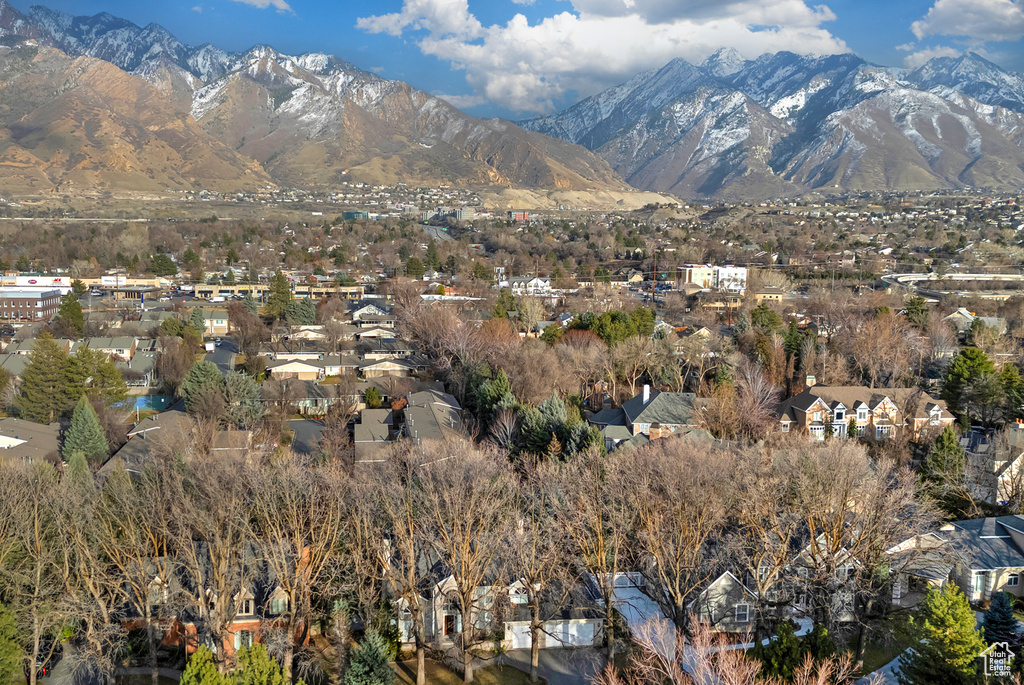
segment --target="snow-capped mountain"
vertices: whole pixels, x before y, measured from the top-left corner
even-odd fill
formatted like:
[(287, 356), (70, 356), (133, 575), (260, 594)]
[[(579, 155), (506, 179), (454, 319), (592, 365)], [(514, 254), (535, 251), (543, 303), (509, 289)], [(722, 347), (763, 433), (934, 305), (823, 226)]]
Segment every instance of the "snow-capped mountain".
[[(186, 46), (157, 24), (141, 27), (105, 13), (89, 17), (75, 17), (36, 5), (24, 14), (0, 0), (0, 34), (9, 50), (56, 48), (71, 57), (101, 60), (119, 68), (124, 79), (140, 78), (156, 86), (170, 106), (191, 117), (208, 136), (269, 172), (278, 183), (301, 186), (326, 186), (344, 177), (370, 182), (468, 183), (585, 190), (621, 189), (625, 186), (604, 160), (580, 146), (525, 130), (510, 122), (469, 117), (444, 101), (399, 81), (384, 79), (337, 58), (319, 53), (289, 56), (261, 44), (243, 53), (228, 53), (210, 45)], [(13, 123), (0, 120), (0, 127)]]
[(646, 72), (621, 85), (588, 98), (559, 113), (520, 122), (523, 127), (579, 142), (601, 155), (629, 182), (638, 188), (676, 192), (685, 196), (755, 197), (770, 194), (795, 194), (812, 190), (942, 188), (962, 186), (1024, 187), (1024, 79), (970, 53), (958, 58), (936, 58), (914, 71), (872, 65), (856, 55), (802, 56), (787, 52), (767, 54), (749, 62), (724, 49), (695, 67), (677, 59), (660, 70)]

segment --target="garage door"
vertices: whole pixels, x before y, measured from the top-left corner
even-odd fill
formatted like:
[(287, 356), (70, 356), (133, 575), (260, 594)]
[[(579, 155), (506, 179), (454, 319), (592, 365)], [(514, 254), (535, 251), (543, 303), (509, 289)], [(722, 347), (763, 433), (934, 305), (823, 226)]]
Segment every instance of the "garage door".
[(548, 631), (555, 639), (549, 641), (549, 646), (558, 647), (589, 646), (593, 644), (594, 632), (594, 628), (593, 624), (573, 624), (566, 622), (548, 624), (549, 628)]
[(511, 625), (512, 637), (512, 649), (527, 649), (531, 647), (531, 637), (529, 625)]

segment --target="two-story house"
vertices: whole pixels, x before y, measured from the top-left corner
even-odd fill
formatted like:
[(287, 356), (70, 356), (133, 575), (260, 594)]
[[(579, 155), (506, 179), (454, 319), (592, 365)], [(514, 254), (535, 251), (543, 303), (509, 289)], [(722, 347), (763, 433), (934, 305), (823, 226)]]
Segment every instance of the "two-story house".
[[(926, 430), (940, 431), (953, 423), (955, 417), (947, 410), (945, 402), (913, 388), (892, 388), (872, 389), (862, 386), (821, 386), (815, 385), (779, 404), (776, 410), (780, 432), (806, 432), (814, 440), (822, 441), (829, 435), (840, 438), (859, 437), (874, 440), (884, 440), (893, 436), (895, 432), (909, 430), (914, 437)], [(850, 433), (855, 428), (856, 436)]]
[(653, 439), (675, 433), (699, 428), (699, 419), (695, 416), (694, 405), (697, 398), (693, 393), (662, 392), (644, 384), (641, 393), (623, 403), (621, 407), (607, 407), (589, 418), (590, 423), (598, 428), (604, 437), (607, 449), (636, 435), (643, 434)]

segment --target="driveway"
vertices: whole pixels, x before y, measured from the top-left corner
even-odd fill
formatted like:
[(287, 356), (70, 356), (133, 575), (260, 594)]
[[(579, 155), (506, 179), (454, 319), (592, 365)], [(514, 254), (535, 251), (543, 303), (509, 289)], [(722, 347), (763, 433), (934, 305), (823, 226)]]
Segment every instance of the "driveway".
[[(564, 649), (554, 648), (539, 650), (539, 675), (551, 685), (589, 685), (590, 681), (604, 668), (605, 660), (602, 651), (592, 648), (580, 648)], [(502, 662), (530, 674), (531, 649), (517, 649), (506, 651), (502, 657)]]
[(324, 426), (322, 421), (305, 419), (307, 420), (293, 420), (289, 421), (289, 426), (294, 432), (292, 444), (292, 449), (299, 454), (309, 455), (313, 454), (317, 451), (320, 439)]
[(234, 370), (235, 358), (238, 350), (232, 338), (224, 337), (219, 347), (215, 347), (213, 352), (205, 354), (205, 360), (214, 362), (223, 373)]

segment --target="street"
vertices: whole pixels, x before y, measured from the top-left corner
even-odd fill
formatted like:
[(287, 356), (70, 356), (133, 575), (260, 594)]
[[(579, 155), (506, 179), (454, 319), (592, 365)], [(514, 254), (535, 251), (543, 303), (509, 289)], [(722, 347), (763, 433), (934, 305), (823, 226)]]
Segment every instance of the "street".
[(203, 359), (214, 362), (223, 373), (234, 369), (236, 355), (238, 350), (233, 339), (228, 337), (223, 337), (222, 343), (219, 347), (215, 347), (213, 353), (207, 353)]

